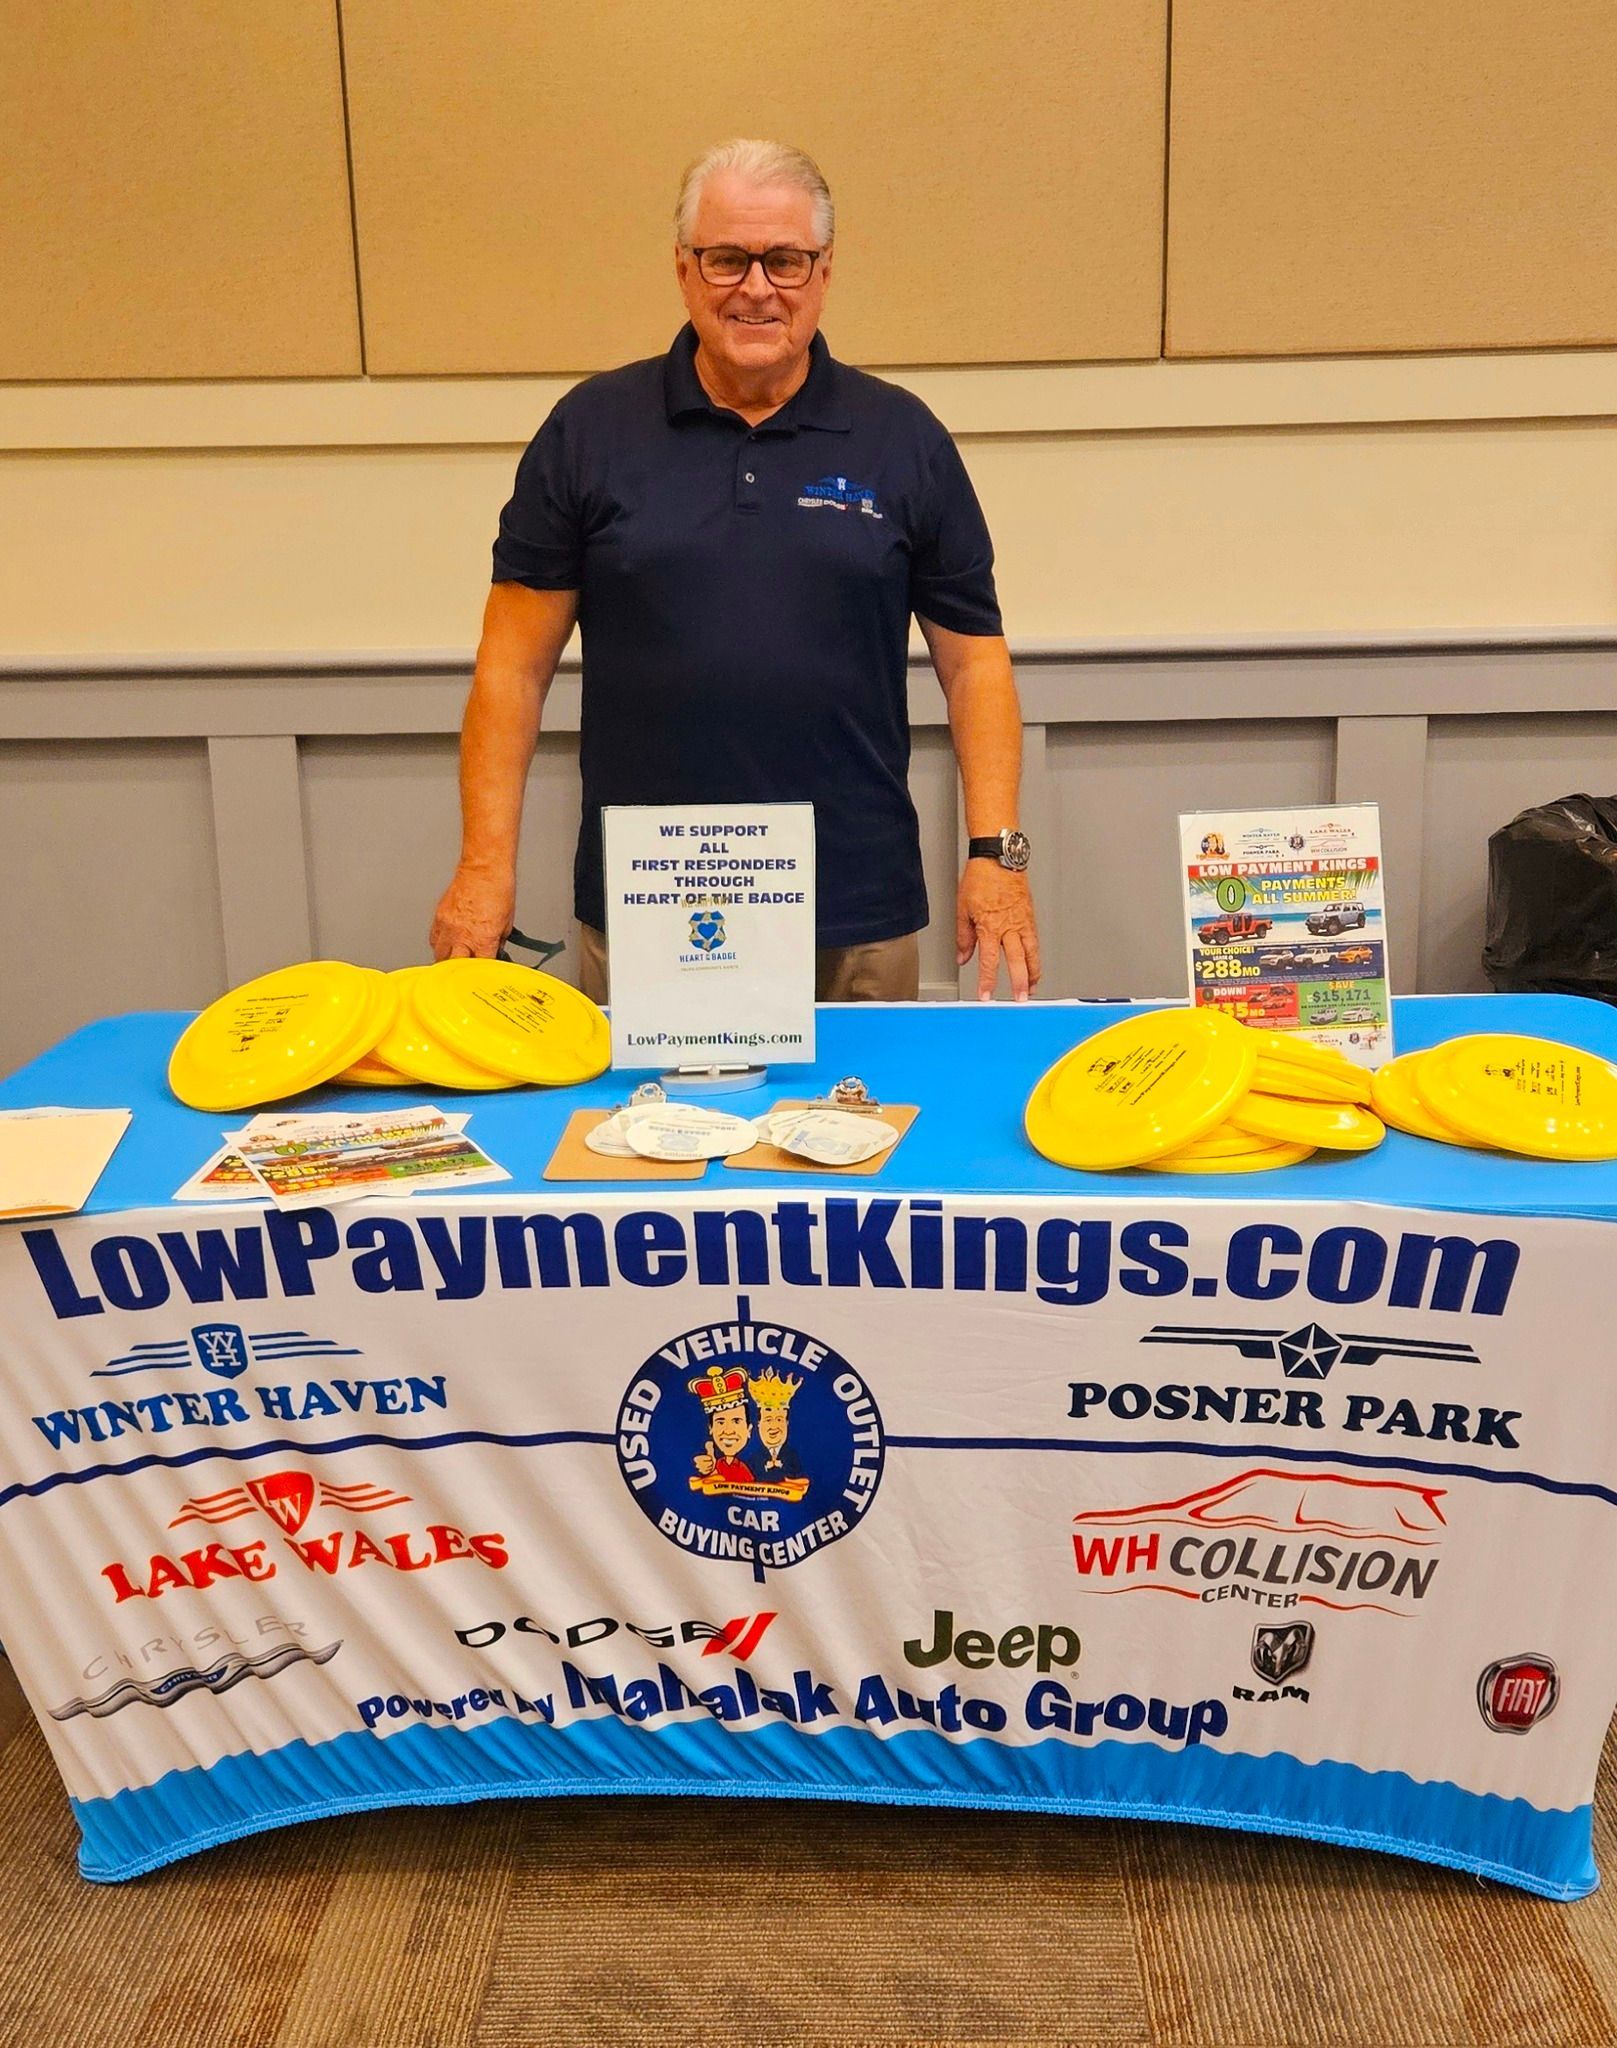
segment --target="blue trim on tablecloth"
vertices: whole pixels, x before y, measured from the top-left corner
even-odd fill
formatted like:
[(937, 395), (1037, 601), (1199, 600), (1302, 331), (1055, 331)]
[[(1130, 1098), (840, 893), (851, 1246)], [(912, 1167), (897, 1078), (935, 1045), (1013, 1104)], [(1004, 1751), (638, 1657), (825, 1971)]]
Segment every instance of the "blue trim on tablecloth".
[[(1040, 1158), (1022, 1133), (1022, 1106), (1038, 1074), (1075, 1043), (1145, 1005), (1033, 1003), (820, 1006), (815, 1064), (775, 1067), (756, 1107), (778, 1096), (817, 1094), (854, 1072), (883, 1100), (921, 1103), (923, 1112), (876, 1180), (845, 1185), (712, 1165), (697, 1183), (643, 1183), (659, 1204), (797, 1193), (1016, 1195), (1150, 1204), (1194, 1200), (1362, 1202), (1475, 1213), (1569, 1215), (1617, 1221), (1617, 1162), (1546, 1162), (1453, 1148), (1394, 1131), (1369, 1155), (1326, 1155), (1261, 1176), (1074, 1173)], [(188, 1111), (166, 1089), (166, 1060), (190, 1013), (139, 1013), (89, 1024), (0, 1084), (0, 1106), (131, 1107), (135, 1119), (86, 1206), (88, 1214), (164, 1206), (242, 1116)], [(620, 1199), (638, 1184), (545, 1183), (541, 1174), (572, 1110), (621, 1102), (636, 1076), (610, 1072), (581, 1087), (454, 1096), (426, 1088), (403, 1091), (321, 1089), (294, 1100), (290, 1108), (365, 1110), (430, 1102), (471, 1111), (473, 1136), (513, 1177), (482, 1191), (492, 1203), (530, 1193), (549, 1205), (579, 1197)], [(1507, 1031), (1558, 1039), (1617, 1062), (1617, 1009), (1588, 999), (1554, 995), (1470, 995), (1395, 998), (1393, 1014), (1396, 1049), (1417, 1051), (1463, 1032)]]
[(783, 1797), (1142, 1818), (1300, 1836), (1450, 1866), (1562, 1901), (1584, 1896), (1599, 1883), (1592, 1852), (1592, 1806), (1545, 1811), (1528, 1803), (1338, 1762), (1224, 1753), (1202, 1744), (1181, 1749), (1110, 1740), (1079, 1746), (1056, 1739), (1015, 1747), (979, 1737), (956, 1743), (924, 1728), (883, 1738), (864, 1728), (839, 1726), (811, 1736), (778, 1724), (737, 1732), (707, 1720), (654, 1728), (595, 1718), (552, 1728), (506, 1718), (475, 1728), (417, 1726), (386, 1737), (358, 1731), (171, 1773), (153, 1785), (72, 1803), (84, 1834), (79, 1868), (91, 1880), (126, 1880), (205, 1848), (284, 1824), (383, 1807), (454, 1804), (506, 1796), (697, 1794), (734, 1798)]
[[(1465, 1478), (1492, 1485), (1529, 1487), (1552, 1495), (1596, 1500), (1617, 1507), (1617, 1489), (1594, 1481), (1557, 1480), (1532, 1471), (1495, 1469), (1459, 1462), (1305, 1446), (1293, 1447), (1266, 1442), (1213, 1444), (1202, 1440), (1143, 1440), (993, 1436), (945, 1437), (893, 1434), (884, 1438), (888, 1450), (994, 1452), (1140, 1456), (1156, 1454), (1299, 1463), (1315, 1467), (1324, 1462), (1443, 1478)], [(457, 1430), (414, 1438), (372, 1431), (329, 1440), (274, 1438), (238, 1446), (207, 1444), (176, 1453), (144, 1452), (122, 1461), (57, 1472), (0, 1488), (0, 1509), (20, 1498), (39, 1498), (60, 1489), (114, 1476), (124, 1477), (149, 1469), (181, 1469), (207, 1461), (252, 1462), (270, 1456), (332, 1457), (356, 1449), (381, 1447), (413, 1453), (470, 1444), (525, 1449), (572, 1445), (612, 1446), (618, 1440), (609, 1432), (574, 1430), (533, 1433)]]

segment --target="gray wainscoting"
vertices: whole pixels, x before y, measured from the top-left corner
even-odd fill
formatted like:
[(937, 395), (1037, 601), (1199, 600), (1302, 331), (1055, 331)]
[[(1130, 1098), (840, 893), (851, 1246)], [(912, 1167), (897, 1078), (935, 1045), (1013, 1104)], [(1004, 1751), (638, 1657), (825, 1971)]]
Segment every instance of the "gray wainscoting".
[[(198, 1006), (235, 981), (311, 953), (390, 967), (425, 958), (426, 925), (457, 852), (456, 736), (470, 667), (466, 654), (189, 658), (124, 664), (10, 666), (0, 676), (0, 1070), (8, 1070), (85, 1021), (124, 1009)], [(1310, 646), (1022, 649), (1017, 657), (1026, 724), (1025, 821), (1036, 842), (1035, 883), (1046, 955), (1044, 997), (1173, 994), (1183, 987), (1175, 820), (1181, 810), (1376, 799), (1382, 806), (1395, 985), (1406, 991), (1478, 988), (1488, 833), (1523, 807), (1575, 790), (1617, 788), (1617, 637)], [(553, 690), (525, 809), (518, 921), (534, 935), (569, 936), (570, 860), (577, 819), (578, 675), (565, 669)], [(935, 920), (923, 943), (924, 993), (938, 999), (956, 993), (951, 902), (962, 831), (942, 698), (924, 661), (912, 671), (913, 774)]]

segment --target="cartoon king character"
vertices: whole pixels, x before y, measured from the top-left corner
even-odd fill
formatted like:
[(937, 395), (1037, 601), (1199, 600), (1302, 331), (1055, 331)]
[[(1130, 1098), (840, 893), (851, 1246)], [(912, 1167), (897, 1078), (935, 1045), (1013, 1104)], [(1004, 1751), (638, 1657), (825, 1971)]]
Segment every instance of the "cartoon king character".
[(753, 1432), (745, 1401), (747, 1376), (743, 1368), (726, 1368), (716, 1363), (708, 1372), (687, 1382), (689, 1391), (699, 1397), (705, 1409), (708, 1435), (704, 1450), (694, 1458), (697, 1473), (729, 1483), (753, 1484), (754, 1474), (740, 1456)]
[(757, 1431), (763, 1455), (758, 1462), (758, 1479), (766, 1485), (803, 1477), (801, 1462), (787, 1443), (790, 1403), (802, 1384), (801, 1378), (784, 1378), (772, 1370), (757, 1379), (748, 1379), (747, 1387), (757, 1408)]

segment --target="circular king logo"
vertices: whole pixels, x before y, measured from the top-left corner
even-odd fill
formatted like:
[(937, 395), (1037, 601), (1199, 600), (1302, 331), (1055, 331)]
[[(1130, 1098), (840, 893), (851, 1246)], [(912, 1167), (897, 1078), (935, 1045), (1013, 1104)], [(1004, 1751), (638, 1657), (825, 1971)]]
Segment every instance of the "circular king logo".
[(741, 1296), (734, 1319), (702, 1325), (670, 1340), (643, 1363), (622, 1399), (615, 1436), (621, 1474), (641, 1509), (667, 1539), (696, 1555), (745, 1562), (760, 1581), (768, 1569), (786, 1569), (851, 1532), (867, 1515), (881, 1481), (885, 1451), (880, 1411), (861, 1377), (838, 1352), (799, 1329), (751, 1317), (749, 1301)]

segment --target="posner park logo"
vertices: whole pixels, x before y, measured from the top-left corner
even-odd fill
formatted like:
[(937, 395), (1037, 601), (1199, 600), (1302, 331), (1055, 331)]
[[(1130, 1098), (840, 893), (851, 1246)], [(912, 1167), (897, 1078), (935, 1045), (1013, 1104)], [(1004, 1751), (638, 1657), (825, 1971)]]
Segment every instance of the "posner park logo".
[[(185, 1501), (168, 1527), (229, 1524), (253, 1515), (266, 1515), (280, 1533), (279, 1547), (301, 1569), (330, 1576), (371, 1563), (402, 1572), (417, 1572), (456, 1560), (474, 1559), (490, 1569), (503, 1569), (509, 1561), (504, 1535), (498, 1532), (470, 1533), (440, 1522), (373, 1535), (363, 1528), (341, 1525), (317, 1532), (305, 1530), (317, 1508), (329, 1508), (342, 1517), (380, 1514), (410, 1506), (410, 1496), (370, 1483), (334, 1485), (305, 1470), (288, 1470)], [(101, 1569), (118, 1605), (135, 1598), (157, 1598), (178, 1589), (200, 1590), (232, 1578), (258, 1583), (277, 1576), (280, 1566), (265, 1537), (236, 1543), (214, 1540), (196, 1547), (153, 1553), (139, 1566), (115, 1560)]]
[(1440, 1562), (1436, 1553), (1446, 1532), (1439, 1488), (1320, 1472), (1273, 1471), (1259, 1468), (1183, 1498), (1130, 1508), (1086, 1511), (1074, 1516), (1074, 1560), (1085, 1590), (1092, 1593), (1161, 1592), (1206, 1603), (1234, 1600), (1267, 1609), (1288, 1609), (1300, 1604), (1411, 1615), (1428, 1595)]
[(639, 1506), (664, 1536), (691, 1554), (748, 1563), (760, 1580), (766, 1569), (785, 1569), (849, 1533), (866, 1515), (879, 1487), (884, 1461), (884, 1434), (877, 1406), (859, 1374), (833, 1349), (797, 1329), (751, 1318), (748, 1298), (740, 1296), (735, 1319), (699, 1327), (672, 1339), (643, 1363), (620, 1406), (616, 1436), (620, 1472)]

